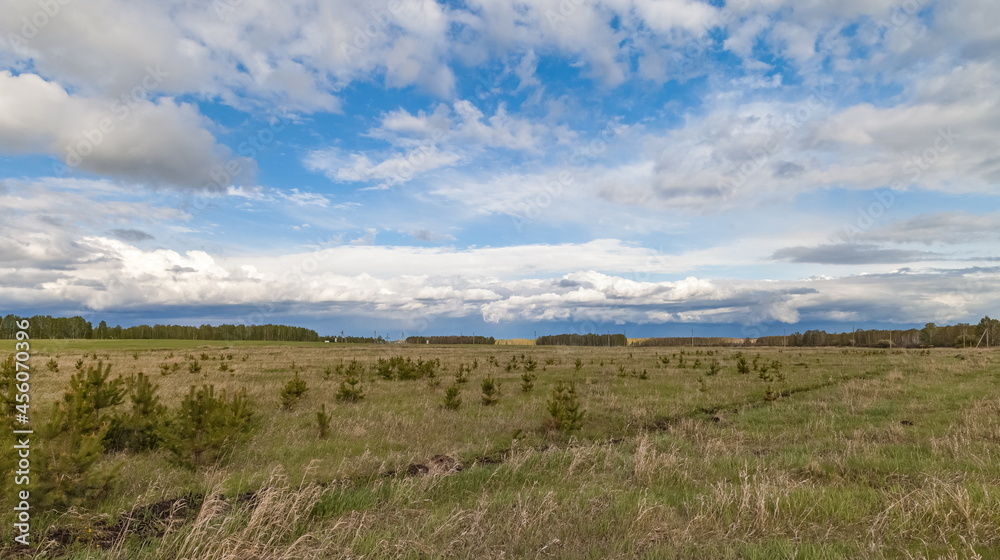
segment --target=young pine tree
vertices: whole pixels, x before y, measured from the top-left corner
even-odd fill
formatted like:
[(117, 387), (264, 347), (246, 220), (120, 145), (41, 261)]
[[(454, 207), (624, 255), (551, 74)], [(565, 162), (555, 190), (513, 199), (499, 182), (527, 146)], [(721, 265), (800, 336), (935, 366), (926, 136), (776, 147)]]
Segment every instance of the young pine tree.
[(485, 378), (481, 383), (481, 391), (482, 389), (481, 401), (484, 406), (492, 406), (498, 403), (500, 394), (499, 391), (500, 385), (492, 378)]
[(353, 375), (351, 375), (342, 380), (342, 381), (337, 392), (336, 397), (339, 400), (349, 402), (357, 402), (363, 399), (365, 395), (363, 389), (360, 384), (360, 379)]
[(104, 367), (103, 362), (99, 360), (96, 365), (89, 366), (86, 370), (74, 373), (70, 380), (70, 388), (63, 398), (65, 405), (79, 408), (72, 413), (79, 415), (80, 420), (86, 424), (86, 430), (92, 433), (98, 430), (101, 423), (101, 411), (122, 403), (125, 395), (124, 379), (120, 378), (110, 379), (111, 363)]
[(566, 385), (560, 382), (553, 390), (552, 394), (547, 403), (547, 407), (550, 417), (547, 423), (554, 429), (565, 432), (571, 432), (581, 428), (584, 412), (581, 408), (574, 384)]
[(201, 387), (191, 386), (188, 394), (165, 426), (161, 434), (165, 446), (173, 455), (175, 460), (182, 465), (194, 469), (217, 461), (227, 452), (248, 437), (254, 423), (254, 410), (244, 390), (228, 398), (224, 391), (217, 396), (213, 385), (206, 385)]
[(454, 384), (446, 389), (445, 396), (442, 406), (443, 408), (451, 410), (457, 410), (461, 405), (461, 400), (460, 396), (461, 390), (458, 384)]
[(125, 450), (140, 451), (154, 449), (159, 443), (161, 427), (164, 421), (165, 407), (161, 405), (157, 394), (158, 388), (144, 373), (140, 372), (126, 380), (126, 385), (131, 408), (128, 412), (115, 416), (104, 438), (105, 449), (119, 451)]
[(108, 431), (109, 421), (101, 412), (122, 403), (124, 396), (124, 381), (120, 378), (110, 379), (110, 366), (100, 362), (77, 372), (71, 377), (68, 390), (57, 404), (55, 410), (40, 431), (41, 438), (37, 487), (41, 496), (39, 503), (46, 507), (60, 508), (92, 504), (107, 495), (117, 473), (115, 466), (99, 465), (104, 449), (103, 441)]
[(316, 414), (317, 426), (320, 439), (325, 439), (328, 437), (331, 417), (327, 412), (324, 403)]
[(303, 397), (308, 390), (306, 382), (300, 378), (299, 374), (296, 372), (294, 377), (286, 383), (279, 393), (282, 401), (282, 407), (287, 410), (291, 410), (299, 399)]

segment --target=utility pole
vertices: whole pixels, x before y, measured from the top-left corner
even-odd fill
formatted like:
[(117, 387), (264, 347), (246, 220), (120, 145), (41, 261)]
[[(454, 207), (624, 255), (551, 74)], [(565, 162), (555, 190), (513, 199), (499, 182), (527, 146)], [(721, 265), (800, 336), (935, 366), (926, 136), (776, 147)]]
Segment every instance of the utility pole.
[(694, 336), (694, 329), (692, 329), (691, 332), (691, 343), (693, 349), (695, 347)]

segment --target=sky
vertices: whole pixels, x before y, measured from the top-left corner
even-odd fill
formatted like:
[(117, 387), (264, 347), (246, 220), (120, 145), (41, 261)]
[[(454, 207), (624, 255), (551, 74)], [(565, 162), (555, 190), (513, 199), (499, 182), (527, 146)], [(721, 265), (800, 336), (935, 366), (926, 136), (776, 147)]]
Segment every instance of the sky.
[(574, 332), (625, 332), (631, 336), (756, 336), (818, 328), (837, 331), (965, 322), (1000, 313), (1000, 4), (992, 0), (733, 0), (316, 1), (212, 0), (15, 0), (0, 11), (0, 312), (82, 316), (115, 324), (283, 323), (357, 335), (478, 334), (507, 337)]

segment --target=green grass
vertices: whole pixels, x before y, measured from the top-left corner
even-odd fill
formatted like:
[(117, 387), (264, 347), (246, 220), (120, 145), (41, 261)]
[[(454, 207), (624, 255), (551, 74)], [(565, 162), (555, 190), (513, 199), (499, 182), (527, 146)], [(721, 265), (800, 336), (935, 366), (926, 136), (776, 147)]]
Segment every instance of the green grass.
[[(962, 558), (1000, 556), (1000, 354), (977, 351), (936, 350), (932, 352), (793, 349), (741, 350), (749, 358), (781, 362), (782, 381), (735, 373), (735, 349), (685, 350), (685, 369), (677, 368), (681, 348), (460, 347), (234, 343), (214, 344), (201, 341), (43, 341), (33, 346), (35, 365), (56, 358), (60, 372), (35, 373), (32, 405), (44, 411), (58, 398), (83, 353), (113, 362), (113, 375), (145, 371), (160, 385), (163, 403), (175, 407), (190, 384), (212, 383), (227, 389), (245, 388), (256, 403), (261, 423), (252, 440), (215, 467), (194, 473), (171, 464), (163, 451), (104, 458), (122, 469), (111, 496), (86, 510), (38, 513), (36, 527), (56, 526), (79, 542), (30, 553), (55, 558), (493, 558)], [(160, 541), (106, 530), (129, 509), (184, 495), (221, 495), (226, 501), (250, 490), (259, 494), (256, 508), (208, 500), (199, 517), (178, 520)], [(441, 359), (436, 387), (426, 380), (386, 381), (369, 372), (361, 378), (366, 398), (350, 404), (335, 399), (341, 377), (323, 378), (323, 370), (355, 359), (370, 367), (379, 358), (403, 354), (416, 359)], [(571, 436), (546, 430), (546, 401), (557, 382), (575, 382), (585, 413), (582, 429)], [(310, 389), (291, 411), (280, 410), (280, 390), (295, 369)], [(440, 406), (460, 364), (472, 366), (458, 411)], [(512, 357), (520, 364), (522, 354), (538, 361), (534, 391), (520, 391), (521, 368), (505, 371)], [(480, 382), (489, 376), (500, 381), (500, 400), (494, 407), (480, 405)], [(323, 404), (332, 418), (329, 439), (318, 439), (314, 415)], [(431, 458), (444, 455), (461, 464), (461, 470), (435, 469)], [(189, 373), (187, 355), (203, 363), (201, 373)], [(723, 366), (718, 375), (706, 375), (713, 357)], [(186, 366), (161, 376), (160, 363)], [(409, 467), (427, 465), (427, 474), (405, 475)], [(234, 371), (219, 372), (220, 357)]]

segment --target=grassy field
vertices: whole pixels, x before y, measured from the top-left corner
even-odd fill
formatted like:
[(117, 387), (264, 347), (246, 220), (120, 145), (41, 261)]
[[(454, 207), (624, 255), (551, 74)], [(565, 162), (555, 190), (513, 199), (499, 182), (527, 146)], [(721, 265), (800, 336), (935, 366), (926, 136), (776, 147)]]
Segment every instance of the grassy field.
[[(194, 341), (37, 341), (32, 348), (34, 414), (44, 414), (63, 393), (78, 361), (111, 363), (113, 376), (144, 371), (158, 384), (163, 403), (175, 408), (191, 385), (210, 384), (232, 391), (244, 387), (256, 406), (258, 425), (250, 440), (214, 466), (191, 471), (172, 462), (165, 451), (107, 454), (102, 465), (119, 469), (110, 497), (88, 508), (35, 514), (34, 527), (46, 537), (28, 550), (11, 546), (10, 523), (3, 522), (0, 554), (42, 558), (201, 559), (398, 558), (1000, 558), (1000, 353), (951, 349), (919, 350), (600, 348), (533, 346), (466, 347), (314, 344), (210, 343)], [(574, 383), (585, 413), (581, 429), (568, 434), (552, 428), (546, 404), (558, 382)], [(439, 362), (434, 379), (386, 380), (374, 374), (376, 360), (395, 356)], [(364, 399), (351, 404), (334, 399), (341, 381), (337, 365), (362, 364)], [(279, 390), (297, 372), (310, 389), (291, 410), (282, 410)], [(468, 370), (456, 411), (441, 407), (459, 369)], [(499, 403), (481, 405), (481, 381), (489, 376), (500, 383)], [(323, 405), (332, 417), (329, 438), (320, 439), (315, 416)], [(534, 362), (537, 379), (531, 392), (521, 391), (522, 373)], [(741, 351), (752, 371), (741, 375), (734, 364)]]

